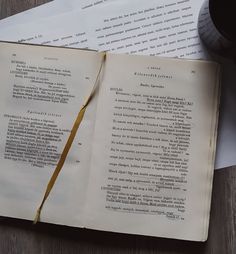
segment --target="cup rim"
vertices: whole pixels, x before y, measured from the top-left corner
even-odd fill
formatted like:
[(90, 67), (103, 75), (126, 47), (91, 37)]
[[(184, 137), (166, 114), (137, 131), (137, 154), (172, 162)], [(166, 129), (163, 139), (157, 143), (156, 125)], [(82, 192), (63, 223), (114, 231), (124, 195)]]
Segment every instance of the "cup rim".
[[(236, 34), (231, 34), (234, 36), (230, 36), (232, 35), (228, 33), (219, 26), (214, 15), (212, 15), (213, 10), (211, 9), (214, 7), (212, 7), (214, 3), (214, 0), (209, 0), (209, 11), (212, 21), (220, 34), (224, 37), (229, 41), (233, 43), (235, 43), (234, 47), (236, 47), (236, 38)], [(222, 2), (224, 2), (223, 0)], [(235, 10), (236, 12), (236, 9)]]

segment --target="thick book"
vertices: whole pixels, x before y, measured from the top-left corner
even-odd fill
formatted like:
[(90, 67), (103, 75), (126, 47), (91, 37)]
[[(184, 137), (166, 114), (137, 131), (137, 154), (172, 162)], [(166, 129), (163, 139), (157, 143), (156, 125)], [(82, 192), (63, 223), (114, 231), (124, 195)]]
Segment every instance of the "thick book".
[(50, 194), (42, 210), (41, 221), (50, 223), (108, 231), (199, 241), (207, 240), (208, 231), (216, 142), (220, 87), (220, 69), (218, 63), (195, 60), (185, 60), (146, 56), (114, 54), (108, 53), (104, 62), (104, 53), (84, 50), (0, 42), (0, 69), (1, 81), (0, 106), (1, 110), (0, 129), (0, 216), (33, 220), (39, 204), (70, 134), (74, 122), (84, 103), (94, 89), (99, 70), (103, 66), (98, 83), (62, 169)]

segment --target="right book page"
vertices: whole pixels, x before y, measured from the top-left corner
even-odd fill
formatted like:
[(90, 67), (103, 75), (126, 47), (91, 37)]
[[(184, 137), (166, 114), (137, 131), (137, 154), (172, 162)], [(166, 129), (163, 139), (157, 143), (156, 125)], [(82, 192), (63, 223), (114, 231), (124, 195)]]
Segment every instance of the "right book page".
[(103, 80), (99, 95), (92, 155), (90, 178), (85, 212), (86, 216), (86, 224), (88, 228), (110, 231), (200, 241), (207, 240), (213, 175), (219, 100), (219, 65), (211, 62), (152, 57), (108, 54)]

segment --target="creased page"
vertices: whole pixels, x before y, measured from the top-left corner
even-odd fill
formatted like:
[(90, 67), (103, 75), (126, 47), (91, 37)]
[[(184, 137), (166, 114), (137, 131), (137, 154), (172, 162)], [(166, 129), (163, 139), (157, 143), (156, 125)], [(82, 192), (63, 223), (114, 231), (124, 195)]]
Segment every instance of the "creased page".
[(85, 222), (89, 228), (112, 231), (200, 241), (206, 240), (208, 228), (212, 179), (213, 174), (218, 108), (218, 99), (219, 85), (218, 74), (219, 66), (215, 63), (200, 61), (187, 61), (154, 57), (146, 57), (108, 54), (104, 78), (99, 96), (92, 155), (87, 202), (85, 213), (87, 217)]
[[(77, 50), (4, 43), (0, 43), (0, 69), (2, 81), (0, 99), (1, 110), (0, 121), (1, 136), (0, 151), (0, 215), (32, 220), (43, 197), (48, 182), (55, 168), (79, 111), (92, 91), (95, 79), (102, 59), (102, 55), (94, 52), (88, 52)], [(47, 222), (77, 226), (82, 225), (81, 211), (83, 210), (84, 198), (87, 186), (90, 156), (91, 140), (93, 132), (96, 103), (94, 99), (89, 106), (61, 173), (43, 209), (41, 219)]]

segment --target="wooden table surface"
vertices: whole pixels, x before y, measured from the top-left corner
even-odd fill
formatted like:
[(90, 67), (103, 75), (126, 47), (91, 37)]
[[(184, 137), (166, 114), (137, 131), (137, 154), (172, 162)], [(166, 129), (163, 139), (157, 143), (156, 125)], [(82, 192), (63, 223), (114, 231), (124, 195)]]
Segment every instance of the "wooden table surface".
[[(156, 253), (163, 254), (175, 254), (186, 253), (190, 254), (194, 253), (201, 254), (236, 254), (236, 166), (215, 171), (212, 204), (209, 236), (208, 241), (204, 243), (199, 243), (164, 239), (103, 232), (44, 224), (41, 223), (35, 226), (30, 222), (12, 219), (0, 219), (0, 254), (43, 254), (50, 253), (54, 254), (67, 253), (125, 253), (130, 254), (134, 253), (141, 254), (152, 254)], [(50, 1), (48, 0), (0, 0), (0, 18), (4, 18), (33, 7)]]

